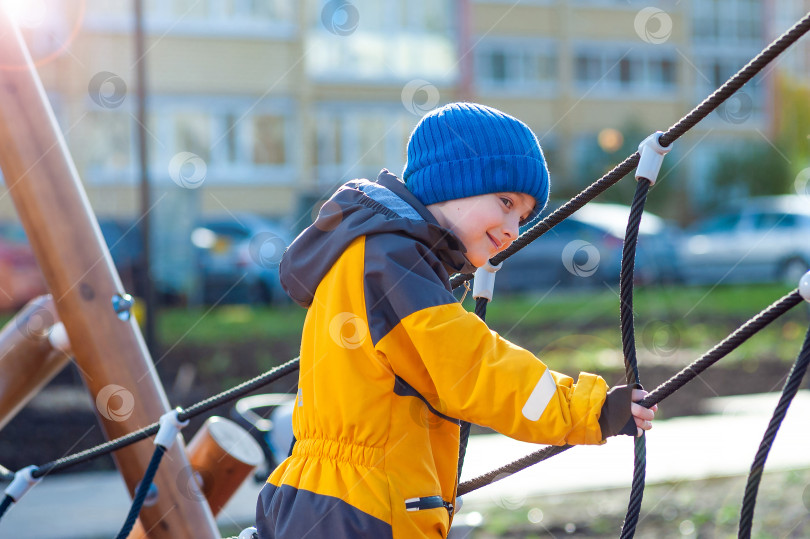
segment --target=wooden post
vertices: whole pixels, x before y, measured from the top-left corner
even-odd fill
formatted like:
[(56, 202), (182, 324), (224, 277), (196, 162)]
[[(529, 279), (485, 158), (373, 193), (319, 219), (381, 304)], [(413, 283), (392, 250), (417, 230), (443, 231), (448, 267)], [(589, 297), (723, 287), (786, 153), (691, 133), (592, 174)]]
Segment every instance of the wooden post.
[(247, 431), (233, 421), (215, 416), (208, 419), (190, 442), (187, 449), (194, 474), (189, 481), (198, 481), (214, 515), (220, 511), (256, 466), (262, 462), (264, 456), (258, 444)]
[[(77, 363), (96, 405), (100, 423), (108, 438), (116, 438), (151, 424), (170, 408), (134, 319), (122, 320), (113, 309), (113, 297), (124, 292), (76, 171), (24, 42), (5, 9), (0, 6), (0, 164), (11, 196), (53, 297), (58, 314), (64, 325)], [(158, 495), (154, 504), (140, 512), (141, 522), (149, 538), (220, 538), (210, 510), (205, 502), (178, 489), (178, 479), (189, 465), (180, 436), (163, 459), (155, 479)], [(116, 463), (131, 494), (142, 477), (155, 447), (151, 440), (144, 440), (113, 453)]]
[(0, 430), (4, 427), (34, 395), (62, 370), (69, 361), (70, 357), (68, 353), (53, 346), (48, 337), (59, 322), (51, 296), (47, 295), (32, 299), (0, 332)]

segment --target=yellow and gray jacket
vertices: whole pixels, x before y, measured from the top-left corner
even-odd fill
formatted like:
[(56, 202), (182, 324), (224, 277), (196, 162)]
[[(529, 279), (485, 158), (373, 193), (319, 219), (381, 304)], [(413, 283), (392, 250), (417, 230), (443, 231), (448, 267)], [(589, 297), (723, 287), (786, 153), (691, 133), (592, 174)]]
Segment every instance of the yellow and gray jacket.
[(447, 537), (456, 491), (460, 419), (483, 426), (520, 440), (548, 444), (599, 444), (603, 439), (598, 419), (608, 390), (603, 378), (583, 372), (575, 385), (572, 378), (549, 370), (536, 356), (493, 333), (476, 315), (466, 311), (450, 292), (449, 274), (470, 269), (459, 239), (440, 225), (399, 179), (384, 170), (376, 181), (354, 180), (342, 186), (322, 208), (316, 221), (289, 246), (280, 266), (282, 284), (290, 296), (308, 310), (303, 330), (300, 359), (299, 389), (293, 415), (295, 442), (292, 453), (270, 476), (258, 499), (257, 524), (260, 538), (390, 538)]

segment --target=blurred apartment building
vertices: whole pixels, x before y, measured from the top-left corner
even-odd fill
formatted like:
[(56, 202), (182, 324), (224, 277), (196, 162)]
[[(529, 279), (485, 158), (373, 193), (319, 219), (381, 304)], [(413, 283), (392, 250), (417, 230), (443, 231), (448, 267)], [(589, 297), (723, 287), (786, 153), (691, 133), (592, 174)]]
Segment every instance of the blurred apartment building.
[[(251, 212), (289, 220), (296, 229), (309, 223), (311, 206), (346, 179), (375, 176), (382, 167), (401, 173), (408, 134), (424, 112), (453, 100), (473, 100), (497, 107), (526, 121), (538, 135), (547, 154), (555, 187), (575, 192), (596, 179), (587, 165), (600, 151), (616, 164), (627, 156), (619, 152), (631, 125), (637, 138), (672, 125), (810, 8), (805, 0), (692, 0), (656, 2), (617, 0), (145, 0), (145, 6), (149, 172), (157, 218), (179, 214)], [(42, 0), (28, 0), (23, 31), (96, 214), (134, 217), (139, 210), (135, 64), (132, 2), (120, 0), (58, 0), (37, 11)], [(702, 177), (715, 152), (741, 138), (767, 138), (772, 128), (774, 72), (781, 69), (808, 78), (807, 38), (802, 47), (746, 86), (741, 95), (678, 142), (672, 158), (694, 198), (708, 187)], [(9, 197), (1, 198), (0, 214), (11, 214)]]

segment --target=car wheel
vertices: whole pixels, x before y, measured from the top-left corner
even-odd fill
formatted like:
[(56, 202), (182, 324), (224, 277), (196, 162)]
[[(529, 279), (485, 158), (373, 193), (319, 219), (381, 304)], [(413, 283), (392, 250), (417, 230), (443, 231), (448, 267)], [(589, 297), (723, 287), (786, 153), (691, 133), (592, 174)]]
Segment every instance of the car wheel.
[(788, 260), (782, 264), (780, 272), (780, 280), (785, 284), (793, 287), (798, 286), (799, 281), (804, 274), (807, 273), (810, 267), (805, 261), (797, 257)]

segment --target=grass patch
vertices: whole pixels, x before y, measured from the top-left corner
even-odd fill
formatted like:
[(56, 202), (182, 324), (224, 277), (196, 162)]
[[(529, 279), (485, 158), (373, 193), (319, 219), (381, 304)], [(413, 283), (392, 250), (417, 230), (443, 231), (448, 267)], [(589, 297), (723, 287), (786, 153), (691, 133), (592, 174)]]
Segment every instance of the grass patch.
[[(790, 289), (782, 285), (750, 285), (744, 286), (692, 287), (674, 286), (636, 287), (633, 300), (636, 316), (648, 319), (698, 319), (731, 318), (745, 320), (788, 293)], [(487, 318), (491, 323), (504, 324), (539, 324), (590, 325), (619, 324), (619, 288), (590, 289), (557, 293), (508, 296), (496, 296), (487, 309)], [(473, 305), (470, 298), (465, 304)]]
[[(613, 363), (616, 356), (604, 351), (621, 349), (618, 290), (599, 289), (540, 295), (497, 296), (487, 309), (487, 322), (496, 331), (539, 354), (567, 354), (570, 362), (572, 354), (599, 366)], [(671, 349), (708, 350), (744, 322), (787, 293), (789, 289), (779, 285), (754, 286), (682, 287), (637, 287), (634, 297), (637, 349), (661, 353)], [(236, 305), (205, 309), (165, 309), (160, 311), (158, 323), (159, 338), (162, 343), (183, 343), (201, 345), (229, 342), (285, 340), (299, 341), (307, 310), (292, 304), (269, 307)], [(795, 357), (795, 341), (802, 339), (807, 322), (807, 308), (797, 307), (740, 348), (741, 357), (754, 356), (772, 350)], [(473, 300), (469, 297), (464, 304), (469, 311), (473, 309)]]
[(252, 307), (244, 305), (229, 305), (206, 309), (173, 309), (163, 310), (159, 313), (158, 326), (158, 337), (162, 343), (174, 343), (182, 341), (187, 344), (205, 345), (226, 342), (234, 342), (259, 341), (273, 339), (293, 339), (298, 343), (307, 311), (296, 305), (277, 307)]

